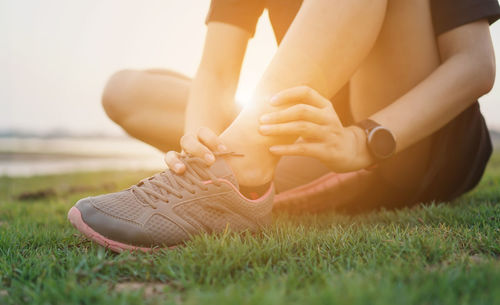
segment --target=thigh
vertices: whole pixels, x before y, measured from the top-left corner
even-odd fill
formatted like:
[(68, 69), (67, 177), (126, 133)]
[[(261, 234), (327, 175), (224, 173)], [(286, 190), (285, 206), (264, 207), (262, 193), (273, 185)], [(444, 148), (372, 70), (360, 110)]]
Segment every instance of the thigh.
[(157, 69), (149, 70), (125, 70), (115, 73), (108, 82), (103, 94), (103, 105), (109, 117), (122, 127), (131, 135), (162, 150), (178, 149), (179, 140), (183, 133), (184, 127), (184, 115), (189, 93), (191, 81), (188, 77), (174, 71)]
[[(118, 72), (117, 76), (113, 76), (104, 92), (112, 91), (110, 93), (121, 97), (121, 101), (135, 110), (139, 110), (143, 109), (150, 110), (154, 109), (161, 110), (173, 110), (184, 111), (187, 103), (191, 82), (189, 78), (181, 74), (174, 71), (158, 69), (152, 69), (148, 70), (138, 70), (140, 71), (128, 70)], [(116, 81), (112, 80), (117, 77)]]
[(189, 77), (179, 72), (171, 70), (166, 69), (154, 68), (150, 68), (152, 69), (148, 69), (144, 70), (144, 72), (152, 74), (156, 74), (171, 77), (178, 79), (185, 80), (190, 82), (192, 80)]

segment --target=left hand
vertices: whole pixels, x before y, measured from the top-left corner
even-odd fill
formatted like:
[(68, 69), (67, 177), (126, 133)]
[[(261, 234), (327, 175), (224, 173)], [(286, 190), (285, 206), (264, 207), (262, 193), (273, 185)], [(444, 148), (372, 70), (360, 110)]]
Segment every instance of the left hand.
[(330, 101), (314, 90), (306, 86), (301, 86), (284, 90), (275, 95), (271, 100), (271, 105), (278, 109), (274, 112), (267, 113), (261, 116), (259, 130), (262, 135), (269, 136), (292, 136), (301, 137), (299, 141), (289, 145), (278, 145), (269, 147), (272, 154), (281, 156), (290, 155), (296, 155), (313, 157), (318, 159), (327, 165), (335, 172), (347, 172), (362, 169), (371, 165), (373, 161), (368, 151), (365, 132), (357, 126), (344, 127), (341, 122)]
[[(187, 133), (183, 136), (181, 138), (180, 142), (183, 152), (195, 157), (197, 157), (205, 161), (207, 165), (211, 165), (216, 161), (214, 152), (218, 152), (222, 153), (228, 151), (226, 146), (222, 142), (215, 132), (206, 127), (200, 127), (196, 133)], [(178, 174), (182, 174), (186, 171), (186, 167), (179, 157), (178, 153), (174, 151), (168, 151), (164, 158), (165, 162), (169, 168)]]

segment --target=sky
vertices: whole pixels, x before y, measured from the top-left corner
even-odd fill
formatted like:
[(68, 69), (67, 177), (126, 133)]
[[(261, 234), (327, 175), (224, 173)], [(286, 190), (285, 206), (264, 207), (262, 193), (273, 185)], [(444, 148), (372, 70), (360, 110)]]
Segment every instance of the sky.
[[(83, 0), (79, 1), (51, 0), (0, 0), (0, 131), (12, 129), (44, 133), (60, 129), (80, 134), (95, 133), (115, 135), (124, 133), (104, 115), (100, 102), (102, 90), (109, 76), (120, 69), (166, 68), (181, 72), (191, 77), (195, 74), (201, 55), (206, 28), (204, 23), (210, 0)], [(276, 44), (266, 13), (260, 19), (255, 37), (250, 41), (242, 70), (237, 96), (241, 100), (247, 100), (276, 49)], [(500, 130), (500, 77), (498, 77), (494, 89), (480, 100), (483, 113), (490, 127)], [(497, 56), (497, 71), (500, 71), (500, 22), (490, 27)]]

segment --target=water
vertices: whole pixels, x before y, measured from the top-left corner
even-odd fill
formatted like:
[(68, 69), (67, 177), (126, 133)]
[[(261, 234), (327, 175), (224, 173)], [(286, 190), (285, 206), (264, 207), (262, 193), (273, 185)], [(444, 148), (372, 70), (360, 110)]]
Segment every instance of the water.
[[(0, 176), (25, 176), (64, 173), (79, 171), (122, 170), (148, 170), (159, 171), (165, 169), (162, 153), (152, 147), (137, 140), (129, 138), (6, 138), (0, 137)], [(492, 131), (492, 138), (498, 152), (500, 148), (500, 133)]]
[(161, 170), (165, 168), (162, 153), (148, 145), (136, 140), (128, 138), (52, 138), (48, 139), (40, 138), (0, 138), (0, 175), (15, 176), (25, 176), (64, 173), (79, 171), (122, 170)]

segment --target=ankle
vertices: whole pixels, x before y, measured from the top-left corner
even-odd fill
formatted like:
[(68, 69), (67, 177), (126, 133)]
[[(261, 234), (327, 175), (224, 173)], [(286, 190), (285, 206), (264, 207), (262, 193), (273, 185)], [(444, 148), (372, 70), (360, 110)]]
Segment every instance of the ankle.
[(243, 166), (237, 163), (228, 161), (229, 164), (232, 168), (236, 178), (239, 184), (248, 187), (252, 187), (259, 186), (264, 184), (269, 183), (273, 180), (274, 170), (267, 168), (268, 169), (261, 168), (257, 168), (254, 166)]
[(272, 181), (275, 167), (279, 159), (268, 151), (268, 143), (264, 142), (268, 139), (257, 134), (251, 134), (252, 128), (243, 128), (234, 133), (234, 129), (229, 128), (221, 135), (221, 139), (229, 149), (234, 152), (244, 154), (240, 157), (228, 158), (227, 161), (240, 185), (250, 186), (258, 186)]

